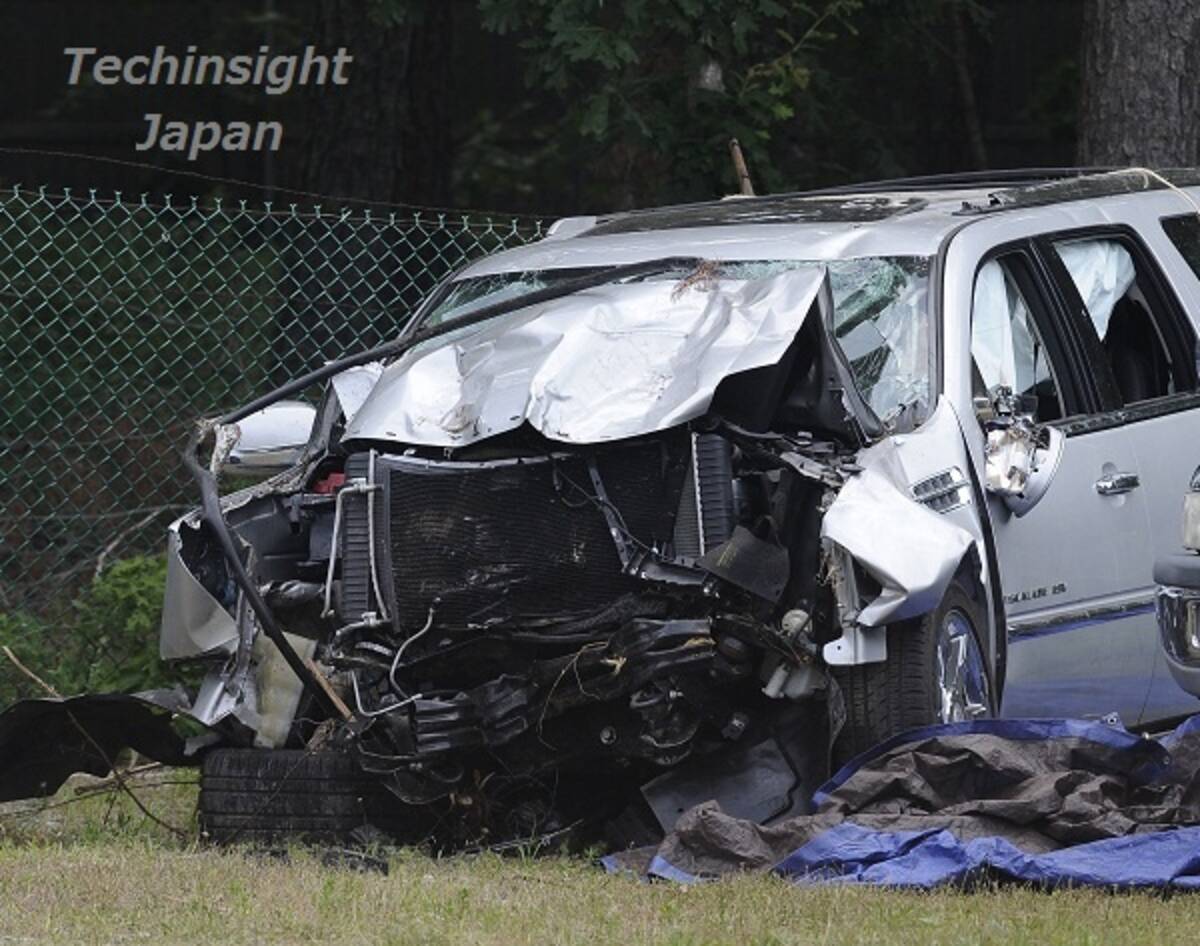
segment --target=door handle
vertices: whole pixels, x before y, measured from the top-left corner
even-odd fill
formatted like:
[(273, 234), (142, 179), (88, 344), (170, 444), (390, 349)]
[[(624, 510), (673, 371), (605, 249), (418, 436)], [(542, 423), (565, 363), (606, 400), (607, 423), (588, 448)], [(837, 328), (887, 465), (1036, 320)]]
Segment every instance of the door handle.
[(1129, 472), (1115, 472), (1101, 477), (1095, 484), (1096, 491), (1102, 495), (1116, 495), (1129, 492), (1139, 487), (1140, 479), (1137, 473)]

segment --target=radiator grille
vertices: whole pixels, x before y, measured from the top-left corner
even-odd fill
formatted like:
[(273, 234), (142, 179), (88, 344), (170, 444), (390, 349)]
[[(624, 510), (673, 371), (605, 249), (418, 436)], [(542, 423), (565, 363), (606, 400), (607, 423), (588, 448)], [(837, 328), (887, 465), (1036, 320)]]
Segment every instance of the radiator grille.
[[(459, 628), (501, 622), (533, 623), (593, 612), (639, 584), (635, 579), (625, 576), (609, 526), (596, 500), (586, 459), (572, 456), (494, 463), (436, 463), (413, 458), (379, 457), (377, 470), (387, 472), (390, 563), (399, 628), (407, 633), (421, 626), (435, 597), (439, 625)], [(637, 541), (651, 546), (671, 533), (673, 504), (669, 500), (661, 448), (653, 444), (606, 453), (597, 463), (606, 493)]]

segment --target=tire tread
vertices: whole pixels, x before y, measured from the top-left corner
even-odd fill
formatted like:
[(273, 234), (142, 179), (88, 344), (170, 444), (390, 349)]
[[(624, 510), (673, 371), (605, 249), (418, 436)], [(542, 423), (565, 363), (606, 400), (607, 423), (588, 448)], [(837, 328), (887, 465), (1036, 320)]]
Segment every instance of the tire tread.
[(387, 831), (399, 831), (406, 822), (404, 807), (376, 778), (362, 771), (350, 754), (328, 751), (239, 749), (215, 749), (206, 756), (201, 769), (199, 808), (202, 833), (216, 843), (279, 841), (289, 839), (329, 842), (345, 840), (352, 831), (368, 826)]
[(907, 730), (937, 722), (938, 698), (934, 687), (933, 670), (938, 625), (947, 603), (970, 613), (974, 628), (980, 628), (981, 622), (974, 599), (956, 579), (949, 587), (941, 605), (921, 618), (887, 626), (887, 660), (877, 663), (832, 668), (833, 675), (842, 692), (846, 711), (845, 723), (834, 747), (833, 760), (837, 768), (891, 736)]

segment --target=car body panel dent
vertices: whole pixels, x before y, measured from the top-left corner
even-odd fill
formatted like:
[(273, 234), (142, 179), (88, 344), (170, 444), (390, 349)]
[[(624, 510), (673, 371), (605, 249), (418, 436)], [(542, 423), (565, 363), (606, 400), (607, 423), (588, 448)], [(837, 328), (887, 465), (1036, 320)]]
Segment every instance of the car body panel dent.
[(384, 372), (383, 362), (372, 362), (365, 365), (361, 365), (350, 368), (334, 376), (330, 381), (347, 423), (351, 422), (367, 399)]
[(969, 532), (917, 502), (877, 467), (867, 467), (849, 480), (832, 503), (823, 520), (822, 539), (843, 548), (882, 587), (878, 595), (862, 607), (855, 621), (870, 628), (918, 616), (936, 607), (975, 539)]
[[(949, 469), (967, 470), (971, 461), (959, 428), (959, 420), (948, 399), (941, 398), (925, 423), (911, 433), (887, 437), (859, 453), (858, 461), (864, 470), (843, 488), (824, 517), (824, 535), (846, 551), (884, 587), (882, 593), (860, 610), (855, 623), (871, 628), (917, 616), (936, 607), (946, 587), (972, 548), (976, 549), (977, 579), (983, 596), (990, 606), (992, 592), (979, 505), (972, 501), (938, 513), (912, 498), (911, 485)], [(831, 664), (855, 664), (883, 659), (887, 652), (882, 644), (870, 646), (843, 630), (843, 637), (825, 647), (824, 657)], [(988, 654), (995, 654), (996, 628), (987, 628)]]
[(824, 268), (812, 267), (754, 280), (728, 280), (715, 286), (664, 280), (606, 286), (512, 313), (416, 347), (389, 366), (347, 427), (346, 440), (393, 441), (439, 447), (463, 446), (528, 423), (551, 439), (569, 443), (599, 443), (662, 430), (704, 414), (720, 381), (729, 375), (778, 362), (810, 311), (824, 278)]

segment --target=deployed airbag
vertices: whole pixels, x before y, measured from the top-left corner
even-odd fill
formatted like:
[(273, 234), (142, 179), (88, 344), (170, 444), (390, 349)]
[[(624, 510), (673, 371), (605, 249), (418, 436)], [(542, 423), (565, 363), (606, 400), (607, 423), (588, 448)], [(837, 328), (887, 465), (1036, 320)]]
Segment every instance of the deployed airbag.
[(1105, 338), (1109, 321), (1116, 304), (1128, 291), (1136, 279), (1135, 267), (1129, 251), (1119, 243), (1111, 239), (1073, 241), (1056, 244), (1056, 250), (1074, 283), (1100, 338)]

